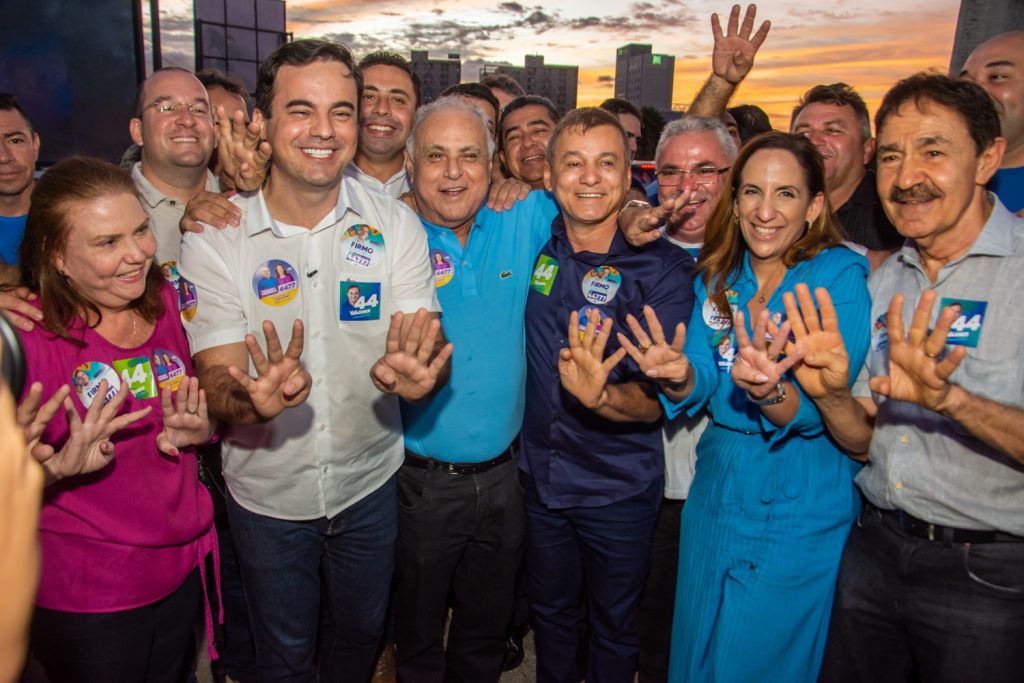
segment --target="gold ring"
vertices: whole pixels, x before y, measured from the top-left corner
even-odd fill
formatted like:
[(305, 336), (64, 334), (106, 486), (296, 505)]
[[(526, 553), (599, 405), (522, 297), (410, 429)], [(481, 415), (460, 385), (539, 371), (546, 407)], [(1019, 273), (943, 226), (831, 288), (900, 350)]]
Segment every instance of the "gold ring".
[(187, 407), (186, 412), (190, 415), (198, 415), (198, 409), (188, 409)]
[(639, 344), (638, 348), (641, 353), (642, 354), (646, 354), (649, 349), (651, 348), (650, 345)]
[(776, 361), (775, 360), (775, 356), (774, 356), (770, 353), (766, 353), (767, 359), (772, 362)]
[(925, 355), (930, 358), (932, 359), (936, 359), (938, 358), (938, 354), (934, 354), (930, 353), (927, 351), (925, 351)]
[(666, 344), (666, 340), (662, 339), (654, 341), (654, 345), (662, 345)]

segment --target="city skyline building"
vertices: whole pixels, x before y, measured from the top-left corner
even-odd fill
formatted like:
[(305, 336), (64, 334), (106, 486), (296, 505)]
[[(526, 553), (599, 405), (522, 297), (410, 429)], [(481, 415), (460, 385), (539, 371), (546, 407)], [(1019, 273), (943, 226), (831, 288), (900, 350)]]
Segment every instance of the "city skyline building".
[(412, 71), (419, 77), (422, 101), (420, 104), (428, 104), (438, 98), (445, 89), (461, 82), (461, 67), (460, 52), (448, 52), (446, 58), (434, 59), (430, 58), (427, 50), (410, 50)]
[(528, 94), (543, 96), (551, 100), (559, 114), (563, 115), (577, 106), (577, 94), (579, 67), (574, 65), (549, 65), (545, 64), (543, 55), (526, 55), (523, 67), (500, 64), (485, 64), (480, 71), (480, 77), (494, 73), (506, 74), (516, 80)]
[(649, 106), (662, 113), (671, 113), (672, 107), (675, 57), (671, 55), (652, 53), (652, 45), (631, 43), (618, 48), (616, 55), (615, 82), (615, 97), (627, 100), (639, 108)]

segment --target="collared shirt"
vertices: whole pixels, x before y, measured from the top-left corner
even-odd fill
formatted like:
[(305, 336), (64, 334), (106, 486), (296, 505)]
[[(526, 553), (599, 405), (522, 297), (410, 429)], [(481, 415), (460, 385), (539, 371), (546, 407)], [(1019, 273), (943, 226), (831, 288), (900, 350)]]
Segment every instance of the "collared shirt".
[(989, 184), (989, 190), (996, 194), (1009, 211), (1016, 212), (1024, 208), (1024, 166), (1014, 168), (1002, 168), (998, 169)]
[(388, 195), (396, 199), (400, 198), (402, 194), (410, 191), (410, 185), (404, 163), (400, 170), (385, 182), (383, 182), (359, 169), (354, 162), (350, 162), (344, 169), (344, 176), (354, 180), (366, 187)]
[(429, 401), (413, 404), (402, 402), (406, 447), (419, 455), (451, 462), (480, 462), (494, 458), (510, 445), (522, 425), (526, 368), (524, 345), (524, 314), (534, 259), (551, 234), (549, 225), (559, 209), (550, 194), (536, 190), (507, 210), (499, 213), (483, 207), (477, 215), (464, 249), (452, 230), (425, 222), (438, 297), (444, 309), (443, 320), (446, 337), (455, 344), (449, 382)]
[[(627, 313), (644, 322), (643, 305), (653, 306), (666, 332), (674, 330), (678, 322), (688, 320), (693, 302), (693, 260), (686, 252), (659, 240), (643, 248), (633, 248), (617, 230), (607, 253), (575, 252), (569, 241), (561, 215), (552, 222), (552, 235), (535, 262), (526, 310), (527, 388), (520, 467), (532, 476), (540, 501), (553, 508), (603, 506), (640, 493), (664, 476), (663, 444), (660, 423), (623, 423), (604, 419), (582, 405), (561, 387), (558, 365), (559, 350), (568, 346), (570, 312), (579, 310), (583, 327), (594, 309), (615, 320), (613, 330), (627, 330)], [(608, 384), (650, 381), (628, 356), (612, 370)], [(620, 347), (613, 332), (605, 351), (608, 356)]]
[[(870, 278), (873, 329), (868, 359), (855, 385), (854, 395), (869, 396), (868, 377), (888, 374), (888, 340), (884, 316), (895, 293), (904, 293), (904, 325), (908, 330), (920, 294), (929, 288), (937, 291), (939, 304), (933, 308), (932, 325), (943, 304), (961, 304), (962, 314), (952, 327), (946, 351), (954, 344), (966, 346), (967, 354), (949, 380), (970, 392), (1018, 409), (1024, 407), (1024, 311), (1019, 300), (1024, 287), (1024, 220), (1015, 217), (997, 200), (987, 223), (965, 256), (942, 267), (934, 284), (926, 277), (917, 248), (909, 241), (897, 255), (887, 260)], [(915, 404), (873, 396), (879, 407), (870, 448), (870, 460), (856, 480), (869, 501), (884, 509), (899, 509), (931, 523), (959, 528), (997, 530), (1024, 536), (1024, 467), (1011, 458), (968, 434), (958, 423)]]
[[(172, 266), (179, 260), (182, 236), (180, 230), (179, 223), (184, 214), (187, 203), (167, 196), (154, 186), (142, 173), (142, 161), (132, 165), (131, 175), (142, 198), (142, 205), (150, 219), (150, 224), (157, 241), (156, 262), (161, 264), (170, 262)], [(219, 180), (207, 169), (205, 191), (219, 193), (220, 189)]]
[(183, 240), (181, 270), (183, 280), (193, 282), (196, 300), (182, 311), (193, 352), (240, 342), (251, 332), (266, 349), (262, 321), (271, 320), (285, 346), (295, 318), (304, 321), (305, 345), (301, 361), (313, 380), (308, 400), (262, 425), (229, 427), (224, 438), (224, 475), (234, 499), (251, 511), (284, 519), (331, 517), (378, 489), (402, 465), (403, 447), (398, 400), (375, 389), (368, 370), (384, 352), (390, 315), (395, 311), (438, 310), (424, 231), (413, 213), (402, 204), (347, 179), (342, 182), (337, 208), (312, 229), (284, 225), (270, 217), (262, 192), (232, 198), (245, 215), (241, 227), (190, 233)]
[(889, 250), (897, 248), (902, 244), (903, 239), (888, 219), (877, 193), (875, 172), (869, 169), (849, 199), (835, 211), (841, 225), (843, 237), (853, 243), (871, 250)]

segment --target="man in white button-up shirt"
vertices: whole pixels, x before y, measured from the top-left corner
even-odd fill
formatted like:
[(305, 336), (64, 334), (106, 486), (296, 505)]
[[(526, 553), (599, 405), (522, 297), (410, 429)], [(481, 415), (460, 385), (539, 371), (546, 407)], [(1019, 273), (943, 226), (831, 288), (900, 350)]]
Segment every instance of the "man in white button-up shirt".
[[(333, 632), (319, 637), (319, 679), (368, 679), (375, 660), (391, 579), (396, 528), (395, 474), (404, 456), (397, 396), (416, 401), (434, 390), (452, 348), (442, 346), (438, 311), (425, 236), (414, 214), (396, 201), (341, 176), (356, 147), (359, 75), (346, 48), (322, 41), (299, 41), (282, 46), (260, 67), (256, 116), (274, 150), (270, 178), (259, 193), (232, 199), (244, 214), (241, 227), (187, 235), (182, 247), (182, 276), (195, 287), (183, 310), (198, 372), (213, 414), (230, 425), (224, 435), (224, 472), (230, 495), (228, 510), (249, 606), (259, 667), (267, 680), (314, 680), (322, 575)], [(290, 330), (293, 338), (284, 352), (276, 331)]]

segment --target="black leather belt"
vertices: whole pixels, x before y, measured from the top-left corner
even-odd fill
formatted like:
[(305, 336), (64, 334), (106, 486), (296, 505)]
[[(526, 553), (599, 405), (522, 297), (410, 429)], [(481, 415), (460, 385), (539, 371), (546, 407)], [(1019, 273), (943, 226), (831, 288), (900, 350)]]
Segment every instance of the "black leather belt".
[(870, 508), (876, 510), (883, 516), (895, 522), (898, 526), (911, 535), (931, 541), (941, 542), (947, 545), (958, 543), (985, 544), (990, 543), (1024, 543), (1024, 537), (993, 530), (979, 530), (952, 528), (927, 522), (912, 516), (901, 510), (885, 510), (865, 501), (866, 505)]
[(460, 463), (448, 462), (425, 457), (405, 449), (405, 465), (430, 471), (443, 471), (450, 474), (465, 475), (480, 474), (511, 460), (513, 447), (511, 446), (495, 458), (480, 463)]

